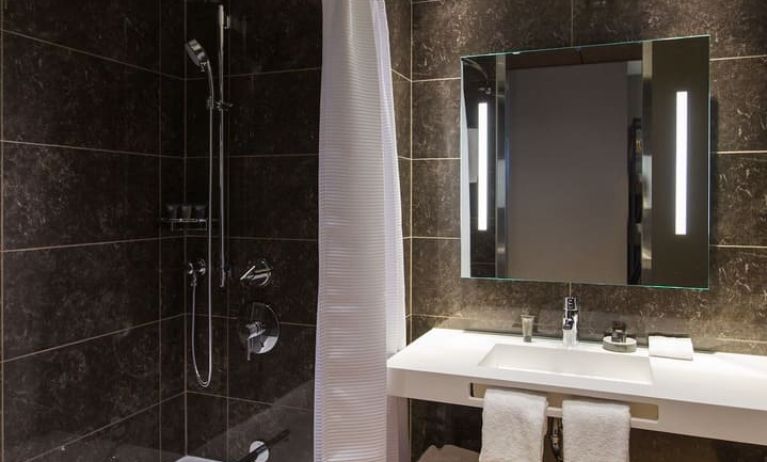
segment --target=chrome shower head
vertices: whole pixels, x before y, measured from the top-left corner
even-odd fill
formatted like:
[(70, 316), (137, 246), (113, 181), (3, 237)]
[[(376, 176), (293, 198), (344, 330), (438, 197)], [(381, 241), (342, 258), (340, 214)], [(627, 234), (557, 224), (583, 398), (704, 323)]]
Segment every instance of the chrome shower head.
[(186, 43), (185, 48), (187, 53), (189, 57), (195, 65), (199, 67), (204, 71), (209, 64), (209, 59), (203, 47), (199, 43), (196, 39), (192, 39)]

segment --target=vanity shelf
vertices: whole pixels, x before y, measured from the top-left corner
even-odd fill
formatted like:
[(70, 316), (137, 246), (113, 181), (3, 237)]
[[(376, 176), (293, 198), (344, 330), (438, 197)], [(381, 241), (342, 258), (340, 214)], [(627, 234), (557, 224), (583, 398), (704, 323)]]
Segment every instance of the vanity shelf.
[(696, 352), (694, 361), (650, 357), (645, 347), (633, 353), (613, 353), (602, 349), (599, 343), (581, 342), (573, 349), (564, 348), (560, 339), (534, 338), (533, 343), (524, 343), (521, 336), (480, 333), (447, 329), (433, 329), (388, 360), (388, 394), (392, 396), (482, 408), (484, 392), (489, 386), (547, 395), (549, 402), (548, 416), (561, 417), (561, 400), (571, 398), (580, 398), (615, 401), (631, 405), (631, 425), (635, 428), (762, 445), (767, 444), (767, 356)]

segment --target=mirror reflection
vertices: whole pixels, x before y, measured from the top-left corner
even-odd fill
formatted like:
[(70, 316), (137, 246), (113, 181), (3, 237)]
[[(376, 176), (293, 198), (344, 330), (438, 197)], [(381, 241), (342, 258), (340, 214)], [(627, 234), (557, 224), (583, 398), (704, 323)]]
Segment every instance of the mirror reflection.
[(462, 276), (506, 279), (702, 288), (708, 287), (709, 133), (708, 36), (677, 39), (463, 57), (462, 61), (461, 200)]

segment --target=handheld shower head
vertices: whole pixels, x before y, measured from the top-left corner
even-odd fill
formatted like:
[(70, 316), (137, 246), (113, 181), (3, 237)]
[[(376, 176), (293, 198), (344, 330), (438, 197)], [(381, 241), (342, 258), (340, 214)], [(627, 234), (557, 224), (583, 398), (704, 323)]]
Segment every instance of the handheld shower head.
[(209, 59), (203, 47), (199, 43), (196, 39), (192, 39), (186, 43), (185, 46), (186, 51), (189, 57), (196, 66), (200, 67), (203, 72), (205, 69), (209, 64)]

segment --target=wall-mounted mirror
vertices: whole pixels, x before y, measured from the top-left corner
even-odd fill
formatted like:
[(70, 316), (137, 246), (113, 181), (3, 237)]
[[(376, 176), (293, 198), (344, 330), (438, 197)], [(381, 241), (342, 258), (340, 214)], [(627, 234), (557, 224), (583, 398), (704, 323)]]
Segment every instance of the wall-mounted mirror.
[(461, 154), (461, 212), (462, 276), (602, 284), (707, 288), (708, 282), (709, 198), (709, 38), (702, 36), (685, 38), (462, 57)]

